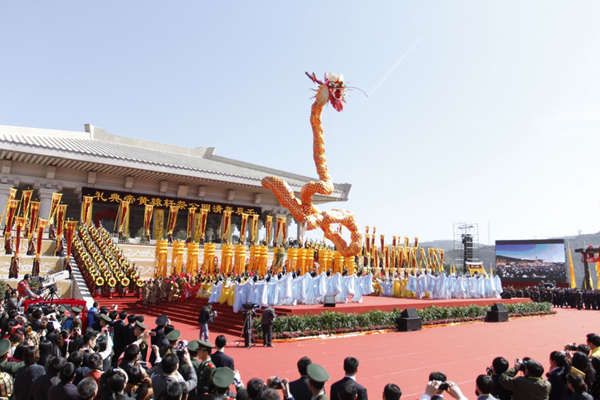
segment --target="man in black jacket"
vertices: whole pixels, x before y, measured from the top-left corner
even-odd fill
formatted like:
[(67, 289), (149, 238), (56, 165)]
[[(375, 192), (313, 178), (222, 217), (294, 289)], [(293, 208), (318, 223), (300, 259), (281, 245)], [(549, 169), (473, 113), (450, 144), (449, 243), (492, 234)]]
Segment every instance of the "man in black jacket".
[(356, 375), (358, 371), (359, 362), (356, 358), (352, 357), (347, 357), (344, 361), (344, 368), (345, 374), (344, 378), (336, 382), (331, 385), (330, 398), (332, 400), (338, 400), (339, 398), (338, 394), (342, 385), (346, 382), (350, 380), (354, 381), (357, 389), (357, 400), (368, 400), (367, 392), (366, 388), (356, 382)]
[(116, 367), (119, 356), (123, 353), (125, 346), (123, 338), (126, 325), (125, 319), (127, 318), (127, 312), (122, 310), (119, 314), (119, 320), (117, 320), (112, 323), (113, 331), (113, 340), (114, 344), (113, 347), (114, 355), (112, 359), (112, 365)]
[(235, 371), (234, 360), (223, 351), (226, 345), (227, 341), (226, 337), (223, 335), (218, 335), (215, 341), (215, 346), (217, 349), (214, 353), (210, 355), (211, 359), (213, 363), (217, 368), (226, 367), (230, 368), (233, 371)]
[(272, 326), (276, 318), (277, 317), (273, 308), (269, 307), (263, 311), (262, 316), (261, 322), (262, 326), (264, 346), (269, 347), (275, 347), (272, 343)]
[(302, 357), (297, 363), (298, 371), (300, 374), (300, 378), (296, 380), (289, 383), (289, 389), (291, 393), (295, 400), (311, 400), (312, 393), (308, 386), (307, 368), (312, 362), (310, 358), (306, 357)]

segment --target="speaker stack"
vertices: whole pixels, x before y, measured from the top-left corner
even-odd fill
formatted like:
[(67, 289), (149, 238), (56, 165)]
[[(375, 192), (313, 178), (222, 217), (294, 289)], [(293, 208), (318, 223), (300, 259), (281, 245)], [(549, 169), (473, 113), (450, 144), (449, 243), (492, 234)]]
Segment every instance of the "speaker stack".
[(402, 311), (401, 315), (396, 318), (396, 323), (399, 331), (403, 332), (421, 330), (422, 324), (422, 320), (418, 315), (415, 308), (410, 308)]
[(505, 309), (504, 304), (500, 303), (497, 303), (492, 306), (491, 311), (488, 311), (487, 314), (486, 322), (508, 322), (508, 313)]
[(336, 296), (325, 296), (324, 299), (324, 307), (334, 307), (336, 306), (335, 297)]

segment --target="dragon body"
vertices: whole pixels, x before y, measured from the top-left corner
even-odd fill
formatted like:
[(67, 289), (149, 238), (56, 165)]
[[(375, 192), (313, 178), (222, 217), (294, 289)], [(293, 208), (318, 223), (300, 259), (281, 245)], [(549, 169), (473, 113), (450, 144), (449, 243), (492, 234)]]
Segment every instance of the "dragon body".
[[(315, 76), (307, 73), (310, 79), (319, 85), (311, 111), (310, 121), (313, 132), (313, 156), (319, 181), (309, 181), (302, 187), (299, 199), (286, 182), (280, 178), (273, 176), (265, 177), (262, 181), (262, 186), (270, 190), (275, 194), (281, 205), (287, 208), (295, 219), (306, 226), (307, 230), (321, 228), (327, 238), (333, 242), (340, 253), (345, 257), (354, 256), (361, 251), (362, 235), (354, 219), (352, 211), (336, 209), (322, 212), (312, 203), (312, 197), (316, 194), (331, 195), (335, 189), (326, 163), (324, 133), (321, 121), (321, 117), (324, 106), (329, 102), (338, 111), (342, 111), (346, 87), (342, 77), (327, 73), (324, 81), (318, 80)], [(346, 227), (350, 232), (351, 240), (348, 244), (336, 228), (340, 225)]]

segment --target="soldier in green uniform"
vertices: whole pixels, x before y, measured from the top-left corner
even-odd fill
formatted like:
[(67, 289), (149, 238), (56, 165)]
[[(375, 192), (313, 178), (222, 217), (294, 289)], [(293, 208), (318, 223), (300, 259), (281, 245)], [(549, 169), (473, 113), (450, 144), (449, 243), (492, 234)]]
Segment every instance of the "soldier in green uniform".
[[(197, 348), (197, 357), (191, 362), (198, 361), (198, 366), (196, 370), (198, 380), (196, 397), (195, 395), (191, 400), (203, 400), (211, 397), (214, 390), (212, 383), (213, 373), (216, 369), (216, 367), (212, 361), (210, 356), (214, 345), (204, 341), (197, 340), (190, 343), (190, 345), (194, 344)], [(210, 391), (211, 396), (207, 396)]]
[(181, 336), (181, 332), (178, 330), (174, 330), (170, 332), (169, 332), (166, 337), (169, 342), (169, 345), (160, 349), (160, 355), (162, 359), (166, 354), (176, 354), (176, 349), (177, 343), (179, 339)]
[(228, 389), (234, 381), (234, 373), (229, 367), (224, 367), (215, 369), (212, 375), (212, 384), (214, 388), (211, 392), (205, 392), (203, 398), (204, 400), (208, 400), (212, 398), (217, 396), (220, 398), (230, 399), (234, 399), (237, 397)]
[[(140, 347), (140, 356), (139, 360), (144, 362), (147, 360), (148, 344), (146, 340), (147, 339), (143, 339), (140, 344), (139, 349)], [(139, 339), (144, 333), (147, 328), (142, 322), (138, 321), (136, 321), (134, 328), (134, 334), (136, 337), (136, 339)]]
[(18, 363), (13, 361), (7, 361), (8, 353), (12, 343), (7, 339), (2, 339), (0, 342), (0, 372), (4, 372), (9, 374), (14, 379), (17, 371), (20, 367), (25, 365), (23, 361)]
[(321, 366), (315, 363), (308, 365), (307, 370), (308, 382), (308, 386), (311, 391), (313, 395), (312, 400), (329, 400), (325, 393), (324, 388), (324, 383), (330, 379), (328, 372)]

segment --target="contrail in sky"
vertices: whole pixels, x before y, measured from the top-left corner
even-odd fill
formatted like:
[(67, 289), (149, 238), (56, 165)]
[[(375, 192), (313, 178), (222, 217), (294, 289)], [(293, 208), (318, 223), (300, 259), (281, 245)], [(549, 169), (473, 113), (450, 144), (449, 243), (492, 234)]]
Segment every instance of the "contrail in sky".
[(427, 30), (412, 46), (410, 49), (408, 49), (394, 65), (385, 75), (375, 86), (369, 93), (368, 95), (370, 96), (374, 94), (374, 93), (384, 82), (398, 66), (403, 60), (418, 44), (427, 34), (435, 24), (432, 24)]

